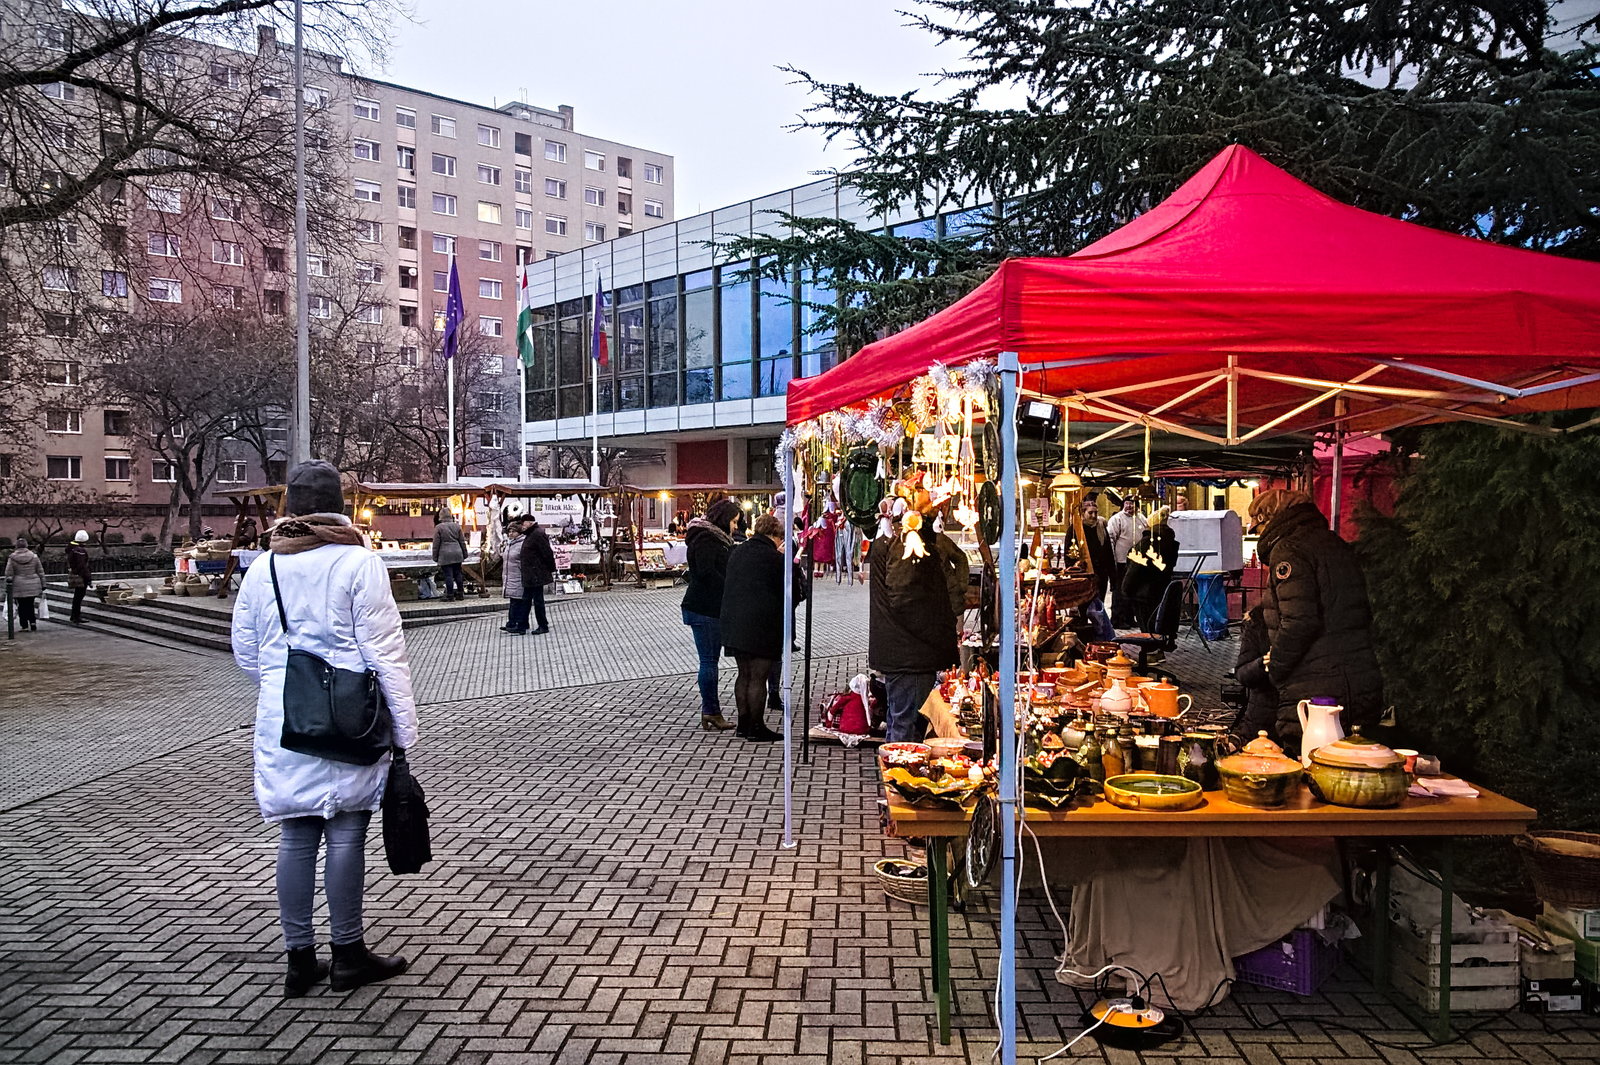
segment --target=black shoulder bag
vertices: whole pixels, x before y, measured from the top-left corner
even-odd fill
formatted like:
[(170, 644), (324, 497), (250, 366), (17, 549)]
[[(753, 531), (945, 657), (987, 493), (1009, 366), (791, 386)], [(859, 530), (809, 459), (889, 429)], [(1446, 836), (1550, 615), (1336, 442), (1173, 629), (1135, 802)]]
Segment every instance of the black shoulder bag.
[[(375, 671), (358, 672), (334, 667), (317, 655), (289, 647), (283, 694), (284, 723), (280, 743), (287, 750), (353, 765), (374, 765), (393, 745), (392, 717)], [(269, 555), (269, 566), (279, 617), (287, 641), (290, 635), (275, 568), (275, 556)]]

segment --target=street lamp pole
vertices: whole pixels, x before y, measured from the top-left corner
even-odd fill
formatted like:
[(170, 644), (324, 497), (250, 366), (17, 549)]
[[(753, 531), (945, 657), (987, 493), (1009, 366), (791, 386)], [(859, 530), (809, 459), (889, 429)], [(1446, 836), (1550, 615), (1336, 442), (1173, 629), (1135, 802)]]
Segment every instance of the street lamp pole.
[(296, 365), (289, 467), (311, 458), (311, 422), (310, 395), (307, 221), (305, 170), (305, 98), (302, 0), (294, 0), (294, 101), (295, 241), (296, 270), (295, 287), (296, 324)]

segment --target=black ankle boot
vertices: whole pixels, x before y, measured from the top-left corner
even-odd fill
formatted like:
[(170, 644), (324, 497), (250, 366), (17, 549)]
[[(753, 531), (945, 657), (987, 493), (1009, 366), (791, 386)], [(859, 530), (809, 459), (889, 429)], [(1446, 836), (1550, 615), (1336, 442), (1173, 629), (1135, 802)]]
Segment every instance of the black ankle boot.
[(284, 983), (283, 998), (292, 998), (304, 996), (329, 973), (329, 965), (318, 961), (314, 947), (307, 947), (287, 950), (287, 971)]
[(782, 739), (782, 733), (771, 730), (763, 722), (758, 720), (748, 725), (736, 734), (747, 740), (755, 742), (772, 742)]
[(368, 949), (363, 940), (357, 940), (353, 944), (332, 944), (332, 963), (330, 973), (330, 987), (337, 992), (344, 992), (369, 984), (389, 979), (406, 971), (408, 963), (404, 957), (375, 955)]

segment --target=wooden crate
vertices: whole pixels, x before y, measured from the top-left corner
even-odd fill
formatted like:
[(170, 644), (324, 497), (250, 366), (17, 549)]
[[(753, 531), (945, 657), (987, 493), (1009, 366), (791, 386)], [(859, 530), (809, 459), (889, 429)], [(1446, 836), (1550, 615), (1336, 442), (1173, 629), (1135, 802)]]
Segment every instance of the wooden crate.
[[(1520, 979), (1519, 948), (1516, 929), (1508, 923), (1493, 921), (1479, 923), (1452, 938), (1449, 973), (1452, 1011), (1499, 1010), (1510, 1008), (1520, 1002)], [(1391, 975), (1395, 988), (1429, 1011), (1438, 1009), (1443, 969), (1444, 945), (1439, 930), (1414, 930), (1409, 922), (1397, 921), (1391, 924), (1392, 961)]]

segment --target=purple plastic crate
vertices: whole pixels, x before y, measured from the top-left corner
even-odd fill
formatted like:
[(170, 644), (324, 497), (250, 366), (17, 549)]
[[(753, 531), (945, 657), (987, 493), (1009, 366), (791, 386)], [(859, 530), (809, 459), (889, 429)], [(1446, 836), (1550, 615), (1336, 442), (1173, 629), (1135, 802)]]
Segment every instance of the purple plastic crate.
[(1297, 929), (1278, 941), (1235, 959), (1236, 977), (1239, 982), (1285, 991), (1305, 996), (1315, 993), (1337, 967), (1340, 953), (1338, 947), (1324, 942), (1316, 932), (1308, 929)]

